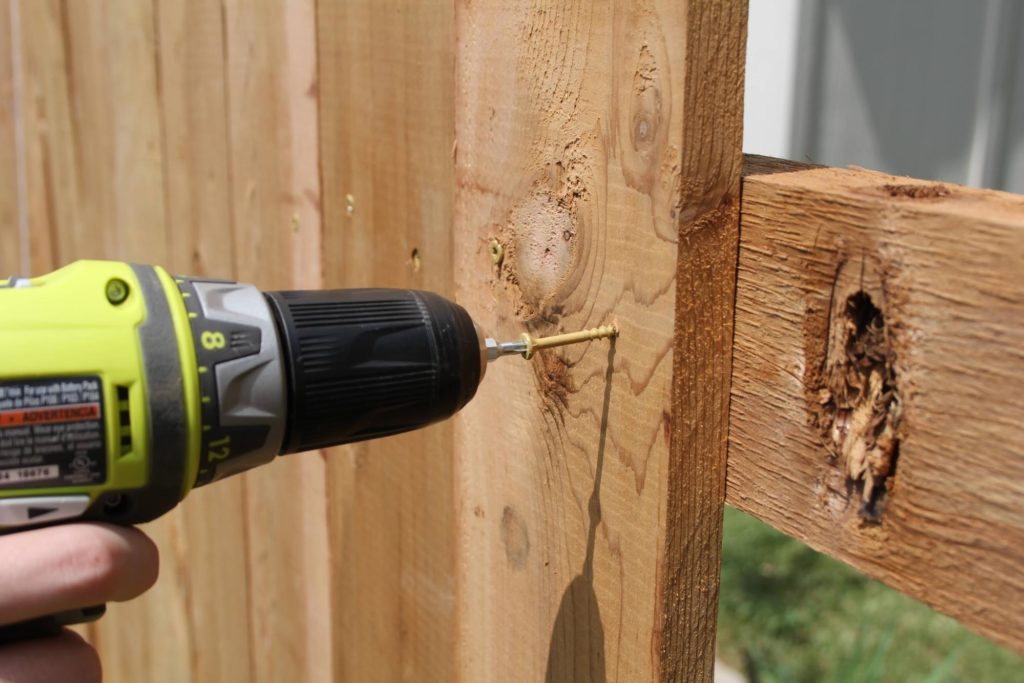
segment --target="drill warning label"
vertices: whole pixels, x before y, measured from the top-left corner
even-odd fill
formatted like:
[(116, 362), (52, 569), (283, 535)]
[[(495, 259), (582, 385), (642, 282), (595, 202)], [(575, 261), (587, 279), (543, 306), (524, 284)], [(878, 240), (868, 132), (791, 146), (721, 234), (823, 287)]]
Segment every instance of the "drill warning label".
[(0, 383), (0, 488), (17, 487), (78, 486), (100, 483), (106, 480), (106, 443), (103, 410), (102, 384), (98, 376), (7, 382)]

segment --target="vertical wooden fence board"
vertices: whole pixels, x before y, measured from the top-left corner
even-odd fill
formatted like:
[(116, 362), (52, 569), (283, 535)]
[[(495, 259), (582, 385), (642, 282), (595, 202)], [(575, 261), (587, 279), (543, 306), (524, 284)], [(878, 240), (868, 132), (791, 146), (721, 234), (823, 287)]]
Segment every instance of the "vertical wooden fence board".
[[(165, 168), (168, 235), (168, 267), (181, 274), (230, 278), (236, 276), (227, 131), (228, 117), (225, 80), (223, 15), (219, 6), (202, 0), (160, 0), (157, 4), (158, 59)], [(247, 623), (250, 619), (242, 480), (234, 479), (192, 493), (173, 515), (174, 527), (170, 545), (162, 548), (163, 580), (179, 587), (180, 594), (164, 599), (175, 599), (185, 611), (182, 640), (187, 649), (175, 648), (181, 664), (170, 675), (185, 681), (252, 681)], [(125, 681), (132, 678), (125, 672), (118, 672)], [(154, 599), (154, 608), (166, 604)]]
[[(292, 261), (292, 287), (314, 289), (322, 287), (322, 190), (320, 180), (319, 103), (319, 68), (317, 48), (316, 4), (314, 0), (290, 1), (285, 4), (284, 26), (287, 58), (287, 77), (282, 85), (289, 118), (289, 150), (291, 158), (291, 224), (293, 240)], [(308, 681), (334, 681), (333, 642), (334, 617), (331, 599), (331, 568), (333, 559), (329, 544), (327, 493), (328, 474), (323, 452), (305, 454), (280, 467), (291, 467), (295, 491), (303, 492), (298, 501), (303, 544), (301, 548), (303, 564), (302, 619), (305, 625), (304, 664), (298, 671), (304, 672)], [(287, 505), (288, 491), (277, 489), (276, 499)], [(294, 532), (281, 524), (279, 533), (286, 535)], [(279, 566), (287, 567), (287, 562), (279, 560)]]
[[(324, 192), (324, 286), (378, 286), (415, 287), (452, 295), (453, 93), (453, 10), (450, 0), (423, 2), (321, 0), (318, 5), (322, 176)], [(453, 679), (453, 533), (450, 424), (440, 424), (420, 432), (335, 450), (329, 457), (333, 603), (335, 607), (335, 674), (338, 680), (381, 681), (445, 681)]]
[(173, 267), (181, 274), (212, 275), (231, 275), (235, 271), (230, 198), (227, 96), (225, 82), (223, 15), (219, 6), (206, 0), (158, 0), (156, 7), (158, 42), (158, 68), (165, 163), (169, 249)]
[(14, 61), (17, 37), (13, 31), (18, 27), (12, 26), (11, 3), (1, 3), (0, 8), (0, 274), (0, 279), (15, 274), (23, 274), (27, 264), (22, 263), (22, 245), (19, 215), (19, 190), (17, 146), (18, 142), (16, 133), (19, 104), (16, 100), (16, 90)]
[(747, 15), (747, 0), (732, 2), (690, 2), (686, 38), (686, 81), (683, 122), (681, 214), (674, 345), (671, 456), (668, 475), (667, 534), (661, 565), (661, 640), (659, 647), (662, 680), (712, 681), (715, 650), (723, 509), (725, 493), (736, 276), (738, 248), (744, 77)]
[(614, 344), (598, 342), (542, 354), (530, 364), (514, 357), (493, 364), (476, 400), (455, 421), (458, 601), (457, 658), (461, 679), (574, 681), (711, 680), (726, 435), (732, 300), (737, 227), (745, 2), (505, 3), (493, 0), (457, 4), (455, 268), (457, 297), (489, 331), (506, 338), (616, 323), (621, 334)]
[(18, 199), (29, 230), (29, 270), (31, 274), (47, 272), (58, 262), (57, 246), (63, 234), (69, 243), (77, 221), (77, 188), (66, 47), (63, 31), (63, 13), (59, 1), (30, 2), (20, 1), (11, 3), (12, 15), (17, 17), (19, 60), (21, 68), (18, 106), (22, 124), (23, 168), (19, 169), (25, 194)]
[(30, 229), (39, 236), (33, 240), (33, 272), (41, 272), (37, 266), (97, 255), (143, 257), (154, 244), (163, 249), (165, 239), (162, 158), (156, 77), (152, 4), (148, 2), (90, 3), (21, 2), (17, 6), (21, 32), (22, 96), (27, 194), (26, 201)]
[(72, 130), (78, 132), (74, 137), (75, 168), (80, 200), (77, 209), (78, 229), (71, 238), (76, 258), (92, 255), (148, 261), (165, 259), (167, 238), (165, 219), (163, 165), (155, 55), (155, 26), (152, 1), (120, 0), (116, 2), (64, 3), (62, 16), (68, 71), (68, 87)]
[[(316, 254), (319, 246), (319, 180), (315, 139), (317, 128), (315, 91), (316, 69), (313, 3), (276, 0), (256, 3), (239, 0), (225, 3), (226, 65), (231, 194), (238, 279), (266, 289), (290, 289), (300, 282), (305, 286), (318, 287), (319, 260), (304, 264), (299, 255)], [(326, 516), (323, 486), (315, 485), (325, 469), (317, 453), (285, 457), (244, 477), (247, 517), (247, 568), (249, 576), (250, 646), (254, 681), (305, 680), (331, 680)]]

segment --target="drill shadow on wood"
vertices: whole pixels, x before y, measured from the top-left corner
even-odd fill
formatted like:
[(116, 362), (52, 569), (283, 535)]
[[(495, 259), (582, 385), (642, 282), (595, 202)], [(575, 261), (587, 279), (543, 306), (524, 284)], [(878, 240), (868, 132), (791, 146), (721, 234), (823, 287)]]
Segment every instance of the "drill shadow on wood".
[(604, 630), (594, 585), (593, 566), (597, 529), (601, 519), (600, 490), (606, 446), (615, 354), (615, 338), (611, 338), (609, 348), (593, 487), (588, 506), (589, 522), (585, 560), (581, 573), (575, 577), (564, 592), (552, 630), (545, 681), (551, 683), (562, 681), (581, 681), (601, 683), (607, 680), (605, 665)]

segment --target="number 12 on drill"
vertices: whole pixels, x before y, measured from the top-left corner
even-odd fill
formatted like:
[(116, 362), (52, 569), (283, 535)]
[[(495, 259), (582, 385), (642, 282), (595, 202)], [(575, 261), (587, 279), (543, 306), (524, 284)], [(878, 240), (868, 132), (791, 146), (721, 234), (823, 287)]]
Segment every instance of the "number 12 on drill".
[(225, 460), (230, 457), (231, 451), (231, 437), (228, 435), (216, 440), (210, 441), (208, 445), (208, 460), (212, 462), (217, 462)]

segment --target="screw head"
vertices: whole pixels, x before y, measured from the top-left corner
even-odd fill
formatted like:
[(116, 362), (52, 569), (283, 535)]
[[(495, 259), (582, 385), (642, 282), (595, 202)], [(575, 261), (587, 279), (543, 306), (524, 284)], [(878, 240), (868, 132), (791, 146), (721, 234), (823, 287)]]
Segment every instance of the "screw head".
[(105, 291), (107, 299), (111, 304), (116, 306), (125, 302), (129, 296), (130, 290), (129, 286), (125, 281), (118, 278), (114, 278), (107, 282)]
[(499, 265), (501, 263), (503, 256), (503, 248), (500, 242), (496, 239), (492, 239), (489, 244), (489, 253), (492, 261), (495, 265)]

